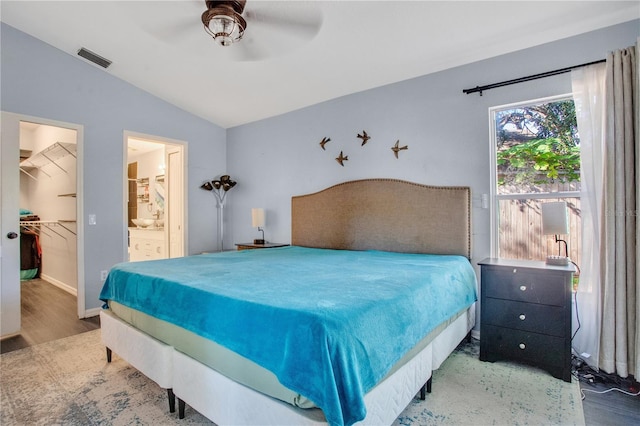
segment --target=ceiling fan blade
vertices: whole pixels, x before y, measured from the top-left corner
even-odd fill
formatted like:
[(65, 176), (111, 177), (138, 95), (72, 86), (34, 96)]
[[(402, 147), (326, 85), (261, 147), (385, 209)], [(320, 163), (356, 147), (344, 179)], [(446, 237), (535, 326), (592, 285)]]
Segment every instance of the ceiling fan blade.
[(247, 21), (247, 31), (250, 31), (252, 26), (268, 26), (275, 30), (286, 32), (289, 36), (296, 36), (308, 40), (314, 37), (320, 29), (322, 22), (322, 15), (319, 8), (311, 2), (252, 2), (247, 5), (244, 16)]
[(247, 2), (244, 16), (247, 21), (247, 28), (241, 41), (228, 47), (231, 60), (243, 62), (248, 61), (259, 61), (280, 56), (303, 45), (317, 34), (322, 24), (322, 15), (319, 9), (311, 2), (273, 2), (269, 1), (259, 2)]
[(152, 28), (144, 28), (145, 31), (155, 38), (163, 42), (170, 44), (178, 40), (183, 40), (193, 35), (194, 33), (194, 28), (197, 28), (198, 22), (191, 20), (180, 22), (175, 22), (168, 25), (160, 26)]
[(263, 48), (250, 37), (245, 37), (240, 41), (230, 46), (224, 47), (224, 53), (228, 53), (228, 58), (233, 61), (238, 62), (248, 62), (265, 60), (270, 57), (270, 52), (266, 49)]
[(138, 24), (142, 30), (154, 38), (165, 43), (170, 44), (179, 41), (183, 41), (197, 33), (197, 28), (202, 26), (201, 15), (206, 9), (206, 5), (204, 1), (200, 0), (188, 0), (190, 1), (170, 2), (161, 1), (159, 2), (141, 2), (141, 8), (137, 20)]

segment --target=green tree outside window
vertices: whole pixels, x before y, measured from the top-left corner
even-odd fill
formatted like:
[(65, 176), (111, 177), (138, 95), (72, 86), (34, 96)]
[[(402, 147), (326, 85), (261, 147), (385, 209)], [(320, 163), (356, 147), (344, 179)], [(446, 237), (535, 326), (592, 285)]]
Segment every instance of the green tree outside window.
[(557, 183), (580, 182), (580, 153), (574, 104), (572, 100), (561, 101), (523, 107), (499, 112), (496, 118), (497, 132), (497, 151), (498, 185), (534, 186)]

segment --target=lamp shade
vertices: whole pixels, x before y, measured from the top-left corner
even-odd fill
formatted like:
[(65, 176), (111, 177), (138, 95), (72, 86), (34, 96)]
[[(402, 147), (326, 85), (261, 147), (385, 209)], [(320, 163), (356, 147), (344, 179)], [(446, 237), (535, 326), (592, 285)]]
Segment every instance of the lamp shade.
[(265, 223), (265, 210), (262, 208), (252, 208), (252, 226), (255, 227), (264, 227)]
[(569, 233), (568, 218), (568, 214), (566, 202), (562, 201), (563, 202), (548, 202), (542, 204), (542, 218), (543, 234), (548, 235), (565, 235)]

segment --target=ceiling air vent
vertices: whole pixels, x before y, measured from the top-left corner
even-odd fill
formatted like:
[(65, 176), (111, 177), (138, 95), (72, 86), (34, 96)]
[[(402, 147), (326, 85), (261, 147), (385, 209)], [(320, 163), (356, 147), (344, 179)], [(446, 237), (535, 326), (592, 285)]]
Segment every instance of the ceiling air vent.
[(112, 62), (107, 59), (100, 56), (88, 50), (83, 47), (79, 50), (77, 54), (82, 57), (104, 68), (106, 68), (111, 65)]

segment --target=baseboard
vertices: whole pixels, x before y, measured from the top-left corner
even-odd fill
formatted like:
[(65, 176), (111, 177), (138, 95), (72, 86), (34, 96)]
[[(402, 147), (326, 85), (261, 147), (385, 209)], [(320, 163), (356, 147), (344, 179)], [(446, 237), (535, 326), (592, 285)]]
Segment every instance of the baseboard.
[(85, 311), (85, 316), (82, 318), (87, 318), (97, 316), (99, 315), (102, 308), (98, 307), (97, 308), (93, 308), (86, 310)]
[(77, 297), (77, 289), (70, 286), (56, 279), (45, 274), (40, 273), (40, 278), (57, 287), (68, 293), (72, 294), (73, 296)]
[(12, 333), (0, 336), (0, 341), (3, 340), (15, 337), (21, 335), (21, 332), (14, 332), (16, 333)]

